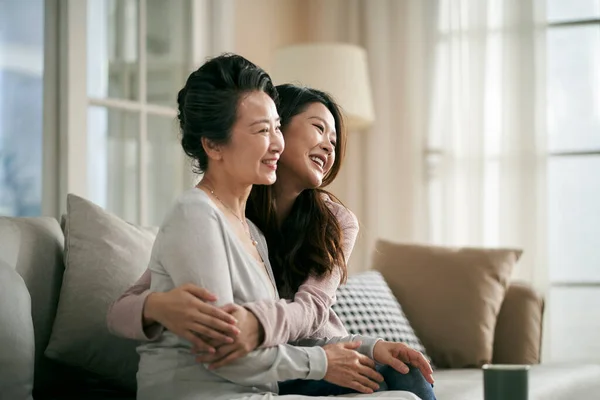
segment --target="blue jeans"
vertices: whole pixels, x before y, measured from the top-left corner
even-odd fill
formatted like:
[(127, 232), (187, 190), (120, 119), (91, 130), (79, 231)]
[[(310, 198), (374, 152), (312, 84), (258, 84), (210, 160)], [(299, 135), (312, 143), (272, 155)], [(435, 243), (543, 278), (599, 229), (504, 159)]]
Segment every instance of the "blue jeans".
[[(433, 390), (433, 385), (427, 382), (421, 373), (417, 368), (410, 366), (408, 374), (401, 374), (391, 367), (387, 366), (377, 366), (377, 370), (384, 378), (384, 382), (378, 385), (380, 386), (379, 391), (389, 391), (393, 390), (406, 391), (410, 392), (418, 396), (423, 400), (436, 400)], [(313, 380), (292, 380), (279, 383), (279, 395), (293, 394), (309, 396), (321, 396), (340, 395), (356, 393), (355, 390), (339, 386), (328, 382), (324, 380), (317, 381)]]

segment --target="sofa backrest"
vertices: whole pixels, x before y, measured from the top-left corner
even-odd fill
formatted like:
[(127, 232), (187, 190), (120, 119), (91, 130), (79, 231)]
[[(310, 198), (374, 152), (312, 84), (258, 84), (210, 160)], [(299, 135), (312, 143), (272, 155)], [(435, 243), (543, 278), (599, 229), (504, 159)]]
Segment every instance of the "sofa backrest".
[(64, 237), (58, 221), (52, 218), (41, 217), (31, 218), (20, 218), (0, 217), (0, 261), (14, 269), (22, 278), (29, 292), (31, 299), (31, 317), (33, 322), (35, 350), (35, 386), (41, 388), (57, 383), (57, 370), (50, 360), (44, 357), (44, 352), (48, 344), (56, 313), (64, 270), (63, 259)]

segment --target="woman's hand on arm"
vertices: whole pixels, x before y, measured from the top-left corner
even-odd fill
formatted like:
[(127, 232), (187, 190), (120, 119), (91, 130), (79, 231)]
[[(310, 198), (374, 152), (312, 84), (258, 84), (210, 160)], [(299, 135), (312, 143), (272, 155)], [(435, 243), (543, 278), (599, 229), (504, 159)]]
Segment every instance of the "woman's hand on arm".
[[(232, 343), (239, 332), (236, 319), (228, 312), (208, 303), (216, 301), (216, 296), (205, 289), (191, 284), (183, 284), (167, 292), (156, 292), (149, 294), (144, 305), (143, 314), (144, 325), (158, 323), (175, 334), (191, 342), (198, 351), (215, 352), (215, 347), (228, 343)], [(204, 338), (212, 339), (211, 345)]]
[(199, 355), (196, 359), (198, 362), (210, 364), (209, 369), (217, 369), (245, 356), (254, 350), (261, 344), (264, 339), (264, 331), (261, 324), (252, 312), (241, 306), (234, 304), (222, 306), (221, 310), (228, 313), (238, 321), (237, 326), (239, 329), (239, 333), (231, 342), (223, 344), (223, 342), (214, 338), (208, 339), (207, 344), (218, 349), (213, 353), (210, 352)]

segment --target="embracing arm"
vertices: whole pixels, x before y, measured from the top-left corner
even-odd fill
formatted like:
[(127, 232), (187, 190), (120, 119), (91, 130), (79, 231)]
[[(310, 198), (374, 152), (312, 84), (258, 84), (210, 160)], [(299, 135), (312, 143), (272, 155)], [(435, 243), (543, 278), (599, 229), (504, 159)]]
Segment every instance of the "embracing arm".
[(319, 330), (328, 322), (330, 309), (335, 300), (335, 293), (340, 281), (340, 273), (337, 269), (333, 274), (320, 278), (310, 277), (299, 289), (292, 302), (286, 299), (262, 301), (244, 304), (256, 317), (264, 329), (264, 340), (260, 348), (266, 348), (296, 340), (303, 337), (309, 337)]
[(146, 270), (136, 283), (132, 286), (114, 302), (110, 305), (107, 315), (107, 323), (109, 331), (113, 334), (131, 339), (143, 341), (154, 340), (159, 337), (163, 329), (158, 323), (144, 324), (143, 311), (145, 303), (150, 292), (151, 276), (150, 271)]
[[(176, 210), (171, 223), (161, 230), (160, 235), (159, 261), (175, 286), (188, 283), (209, 289), (218, 298), (217, 305), (221, 306), (234, 302), (231, 271), (228, 266), (227, 244), (223, 238), (224, 229), (215, 212), (207, 203), (182, 204)], [(216, 374), (230, 381), (245, 385), (276, 382), (291, 379), (323, 379), (327, 369), (327, 358), (324, 350), (319, 347), (305, 348), (286, 345), (280, 346), (257, 350), (223, 367), (213, 370)]]
[[(309, 277), (299, 288), (292, 303), (284, 298), (278, 301), (263, 301), (244, 304), (257, 318), (263, 327), (264, 331), (264, 340), (261, 347), (268, 347), (313, 336), (327, 324), (330, 318), (331, 307), (335, 302), (335, 295), (341, 279), (341, 268), (335, 268), (331, 274), (321, 277)], [(343, 206), (328, 199), (328, 205), (340, 225), (342, 233), (342, 248), (346, 264), (349, 259), (355, 243), (359, 228), (358, 221), (352, 212)]]

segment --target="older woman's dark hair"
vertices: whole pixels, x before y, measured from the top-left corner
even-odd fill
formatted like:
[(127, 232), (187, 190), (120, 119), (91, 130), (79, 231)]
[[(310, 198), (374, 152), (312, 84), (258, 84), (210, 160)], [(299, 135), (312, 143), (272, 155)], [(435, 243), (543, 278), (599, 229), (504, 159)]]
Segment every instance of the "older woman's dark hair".
[(335, 148), (336, 159), (330, 170), (324, 177), (321, 188), (305, 190), (296, 199), (288, 217), (280, 225), (277, 219), (275, 198), (272, 186), (254, 185), (246, 209), (246, 214), (264, 233), (268, 241), (270, 258), (280, 295), (291, 299), (299, 287), (309, 276), (323, 276), (330, 273), (336, 268), (341, 268), (342, 282), (346, 280), (347, 272), (346, 264), (342, 248), (342, 231), (336, 217), (327, 205), (326, 198), (339, 203), (337, 198), (322, 188), (333, 182), (339, 171), (345, 154), (346, 134), (340, 109), (331, 96), (324, 92), (315, 89), (287, 84), (277, 86), (279, 101), (278, 111), (281, 119), (282, 131), (285, 139), (286, 128), (295, 116), (305, 111), (310, 104), (321, 103), (331, 112), (334, 118), (337, 137)]
[(229, 141), (232, 128), (236, 119), (239, 101), (244, 95), (254, 91), (263, 91), (277, 103), (277, 91), (274, 86), (269, 75), (262, 69), (243, 57), (235, 54), (224, 54), (209, 60), (198, 69), (190, 74), (184, 87), (180, 91), (177, 98), (178, 106), (178, 116), (182, 135), (181, 142), (184, 151), (193, 161), (194, 171), (198, 173), (205, 172), (208, 166), (208, 158), (201, 141), (203, 137), (208, 139), (217, 144), (224, 144)]

